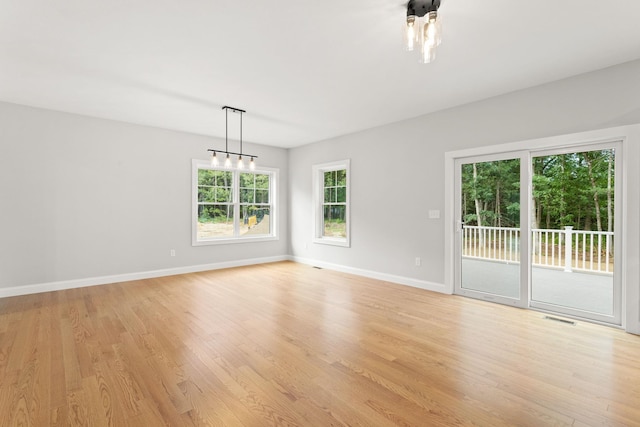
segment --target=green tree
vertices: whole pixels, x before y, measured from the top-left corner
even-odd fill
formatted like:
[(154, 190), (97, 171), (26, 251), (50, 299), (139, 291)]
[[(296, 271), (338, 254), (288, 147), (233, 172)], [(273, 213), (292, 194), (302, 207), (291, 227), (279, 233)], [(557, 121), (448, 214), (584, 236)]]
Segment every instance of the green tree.
[[(578, 230), (603, 230), (606, 224), (607, 231), (613, 231), (614, 208), (615, 152), (611, 149), (533, 157), (532, 162), (532, 228), (560, 229), (566, 226), (572, 226)], [(507, 227), (519, 227), (520, 168), (518, 159), (501, 161), (481, 162), (462, 165), (462, 205), (463, 221), (469, 225)]]

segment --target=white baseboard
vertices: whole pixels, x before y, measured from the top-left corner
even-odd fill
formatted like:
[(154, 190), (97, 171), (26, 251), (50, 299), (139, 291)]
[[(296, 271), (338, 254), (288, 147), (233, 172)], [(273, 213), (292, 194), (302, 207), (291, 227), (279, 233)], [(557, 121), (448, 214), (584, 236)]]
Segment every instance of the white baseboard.
[(356, 268), (309, 259), (294, 256), (290, 256), (290, 260), (300, 263), (306, 264), (328, 269), (356, 275), (394, 283), (422, 289), (446, 294), (450, 294), (444, 284), (436, 283), (407, 277), (394, 275), (368, 270)]
[(442, 293), (449, 293), (444, 284), (440, 284), (416, 279), (367, 270), (298, 257), (284, 255), (281, 256), (258, 258), (173, 268), (148, 271), (87, 278), (28, 285), (4, 288), (0, 288), (0, 298), (24, 295), (93, 286), (175, 275), (260, 264), (282, 261), (292, 261), (356, 275)]
[(282, 256), (258, 258), (190, 266), (156, 270), (141, 272), (121, 274), (45, 283), (11, 287), (5, 288), (0, 288), (0, 298), (32, 294), (53, 291), (70, 289), (130, 281), (205, 271), (236, 267), (291, 260), (290, 256), (284, 255)]

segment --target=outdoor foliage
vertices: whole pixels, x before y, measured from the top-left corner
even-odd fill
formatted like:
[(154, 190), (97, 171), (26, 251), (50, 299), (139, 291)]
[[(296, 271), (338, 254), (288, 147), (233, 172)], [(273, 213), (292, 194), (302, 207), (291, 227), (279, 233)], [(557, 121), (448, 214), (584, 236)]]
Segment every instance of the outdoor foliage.
[[(533, 228), (559, 229), (565, 226), (572, 226), (577, 230), (602, 231), (612, 231), (614, 214), (614, 149), (538, 157), (533, 157), (533, 197), (532, 204)], [(469, 225), (505, 227), (519, 227), (520, 163), (518, 159), (506, 160), (462, 165), (462, 205), (463, 221)]]
[(323, 236), (334, 237), (346, 237), (346, 192), (347, 188), (346, 175), (346, 169), (330, 171), (324, 172), (324, 198), (323, 202), (324, 208), (324, 225)]
[[(234, 214), (233, 205), (233, 173), (229, 171), (202, 169), (198, 169), (198, 220), (202, 223), (232, 223)], [(256, 215), (259, 223), (264, 216), (269, 214), (268, 205), (270, 201), (269, 188), (269, 175), (249, 172), (239, 174), (239, 193), (241, 209), (241, 219)]]
[(233, 207), (228, 205), (232, 202), (232, 172), (206, 169), (198, 169), (198, 218), (199, 222), (205, 222), (228, 223), (233, 221)]
[(251, 216), (256, 216), (257, 222), (261, 222), (265, 215), (269, 215), (269, 210), (268, 206), (269, 200), (269, 176), (265, 174), (245, 173), (240, 173), (240, 200), (241, 206), (240, 221), (246, 224)]
[(507, 160), (468, 164), (462, 166), (463, 221), (469, 225), (505, 227), (519, 227), (520, 199), (520, 159)]

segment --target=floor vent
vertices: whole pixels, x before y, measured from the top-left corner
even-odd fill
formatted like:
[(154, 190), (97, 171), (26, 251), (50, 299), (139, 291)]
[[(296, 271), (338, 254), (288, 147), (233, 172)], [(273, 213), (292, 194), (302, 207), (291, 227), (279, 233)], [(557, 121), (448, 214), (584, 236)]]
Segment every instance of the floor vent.
[(568, 320), (550, 316), (545, 316), (544, 319), (551, 320), (555, 321), (572, 325), (573, 325), (577, 324), (573, 321)]

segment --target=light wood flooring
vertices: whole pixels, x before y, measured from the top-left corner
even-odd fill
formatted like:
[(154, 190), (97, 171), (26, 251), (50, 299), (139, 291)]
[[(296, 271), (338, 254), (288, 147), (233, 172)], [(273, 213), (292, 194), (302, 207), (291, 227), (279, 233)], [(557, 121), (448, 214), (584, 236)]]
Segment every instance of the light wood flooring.
[(440, 426), (463, 425), (488, 426), (640, 426), (640, 338), (616, 329), (580, 322), (574, 326), (545, 319), (541, 313), (430, 292), (288, 262), (278, 263), (0, 299), (0, 426), (315, 426)]

